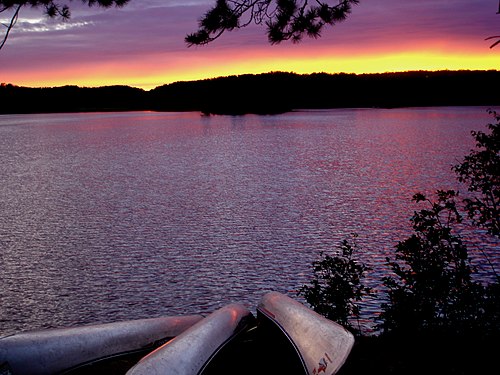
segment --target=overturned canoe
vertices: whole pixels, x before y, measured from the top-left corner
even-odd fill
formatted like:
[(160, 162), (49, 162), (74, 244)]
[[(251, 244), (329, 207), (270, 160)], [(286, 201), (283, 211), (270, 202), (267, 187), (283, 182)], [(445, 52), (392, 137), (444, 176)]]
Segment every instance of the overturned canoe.
[(303, 368), (302, 373), (309, 375), (327, 374), (331, 375), (336, 373), (344, 363), (348, 356), (354, 343), (354, 336), (343, 327), (336, 323), (321, 316), (300, 303), (282, 294), (276, 292), (272, 292), (263, 296), (257, 308), (257, 318), (259, 322), (259, 329), (264, 331), (271, 330), (273, 326), (280, 330), (288, 339), (294, 348)]
[(244, 306), (237, 304), (231, 304), (217, 310), (169, 342), (154, 351), (142, 359), (132, 368), (128, 371), (126, 375), (150, 375), (155, 374), (184, 375), (194, 375), (201, 374), (211, 361), (224, 346), (254, 325), (254, 317)]
[(60, 373), (111, 357), (119, 356), (131, 353), (152, 350), (167, 341), (178, 335), (203, 318), (194, 314), (193, 316), (183, 316), (163, 317), (61, 329), (53, 329), (41, 331), (22, 333), (0, 338), (0, 365), (4, 364), (10, 373), (15, 374), (38, 375)]
[(68, 375), (99, 374), (152, 375), (157, 374), (182, 375), (217, 375), (235, 373), (242, 375), (288, 374), (293, 375), (334, 375), (346, 360), (354, 343), (353, 335), (336, 323), (324, 318), (300, 303), (280, 293), (272, 292), (263, 296), (257, 308), (257, 320), (244, 306), (237, 304), (227, 305), (204, 318), (200, 316), (170, 317), (131, 321), (82, 327), (23, 333), (0, 338), (0, 374), (5, 375), (64, 373)]

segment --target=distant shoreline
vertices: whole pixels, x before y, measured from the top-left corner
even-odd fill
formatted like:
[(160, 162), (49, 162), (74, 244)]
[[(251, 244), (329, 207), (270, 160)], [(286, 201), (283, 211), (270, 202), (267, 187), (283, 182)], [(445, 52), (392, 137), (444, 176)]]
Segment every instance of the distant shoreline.
[(127, 86), (108, 86), (91, 88), (74, 86), (39, 88), (22, 87), (9, 84), (0, 84), (0, 114), (19, 114), (142, 111), (172, 112), (197, 111), (207, 115), (217, 114), (230, 115), (259, 114), (275, 114), (298, 110), (346, 108), (388, 108), (454, 106), (500, 106), (500, 70), (482, 71), (423, 71), (371, 74), (336, 74), (318, 73), (303, 75), (292, 73), (276, 72), (254, 75), (245, 75), (222, 77), (197, 81), (178, 82), (161, 86), (149, 91)]

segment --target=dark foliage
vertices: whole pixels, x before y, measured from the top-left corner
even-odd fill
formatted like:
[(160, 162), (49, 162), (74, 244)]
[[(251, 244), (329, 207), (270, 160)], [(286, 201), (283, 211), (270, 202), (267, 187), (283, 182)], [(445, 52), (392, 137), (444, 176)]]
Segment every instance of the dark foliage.
[(486, 228), (491, 235), (500, 236), (500, 121), (500, 117), (495, 112), (491, 112), (496, 122), (488, 125), (489, 133), (478, 131), (473, 131), (472, 134), (476, 141), (476, 149), (471, 151), (469, 155), (465, 157), (462, 163), (455, 166), (454, 169), (458, 176), (459, 181), (467, 184), (469, 192), (473, 193), (474, 197), (465, 199), (467, 213), (476, 225)]
[(498, 337), (465, 336), (461, 337), (436, 336), (430, 337), (400, 336), (376, 336), (365, 337), (357, 337), (353, 348), (345, 364), (336, 375), (358, 375), (362, 374), (381, 375), (465, 375), (488, 374), (497, 366), (498, 350)]
[[(358, 374), (368, 371), (373, 374), (465, 374), (488, 373), (494, 366), (495, 351), (500, 334), (500, 282), (498, 278), (493, 282), (485, 285), (473, 280), (474, 270), (466, 246), (453, 230), (462, 219), (457, 201), (458, 193), (454, 191), (438, 191), (436, 201), (432, 201), (420, 194), (414, 195), (414, 201), (427, 203), (429, 207), (416, 212), (412, 218), (414, 234), (397, 245), (395, 260), (387, 259), (394, 275), (384, 278), (388, 293), (388, 302), (384, 304), (379, 326), (383, 331), (381, 337), (359, 337), (346, 364), (340, 371), (340, 375)], [(498, 117), (494, 113), (497, 124), (489, 124), (490, 134), (472, 132), (478, 145), (460, 165), (454, 167), (459, 179), (468, 185), (470, 191), (478, 194), (477, 201), (465, 200), (468, 215), (472, 217), (476, 225), (488, 227), (489, 233), (498, 236), (491, 222), (498, 219), (498, 211), (492, 210), (495, 185), (498, 192)], [(475, 205), (471, 215), (471, 203)]]
[[(70, 17), (69, 6), (68, 4), (71, 3), (71, 0), (0, 0), (0, 11), (13, 9), (25, 6), (35, 8), (42, 8), (47, 16), (52, 17), (60, 16), (64, 18)], [(89, 6), (99, 6), (103, 7), (122, 6), (126, 4), (130, 0), (79, 0), (83, 3), (85, 3)]]
[[(185, 40), (188, 45), (203, 45), (211, 42), (219, 37), (225, 32), (247, 26), (252, 23), (266, 26), (267, 36), (270, 43), (275, 44), (287, 40), (300, 43), (304, 36), (315, 38), (320, 36), (325, 26), (332, 26), (346, 19), (350, 13), (353, 5), (359, 4), (359, 0), (312, 1), (306, 0), (215, 0), (215, 5), (204, 14), (199, 21), (199, 30), (186, 36)], [(42, 8), (48, 17), (59, 17), (64, 21), (71, 16), (69, 4), (72, 0), (0, 0), (0, 13), (11, 11), (10, 20), (5, 26), (5, 31), (3, 37), (0, 41), (0, 50), (4, 46), (11, 30), (17, 21), (22, 7)], [(80, 0), (90, 6), (112, 7), (111, 6), (124, 6), (130, 0)], [(496, 40), (489, 48), (495, 47), (500, 42), (499, 35), (486, 38)]]
[[(5, 27), (5, 30), (3, 36), (0, 40), (0, 49), (2, 49), (8, 38), (11, 30), (15, 25), (19, 17), (20, 10), (24, 7), (38, 8), (42, 8), (45, 15), (51, 18), (59, 17), (62, 20), (66, 20), (70, 18), (71, 14), (69, 4), (72, 0), (0, 0), (0, 13), (7, 12), (12, 12), (9, 22), (1, 25)], [(82, 0), (80, 1), (89, 5), (87, 6), (97, 6), (106, 7), (117, 6), (119, 7), (125, 5), (130, 0)]]
[[(483, 254), (496, 276), (496, 281), (483, 285), (473, 279), (474, 272), (467, 248), (459, 236), (453, 230), (463, 219), (456, 202), (459, 193), (452, 191), (437, 191), (437, 199), (434, 203), (418, 193), (414, 198), (417, 202), (427, 201), (430, 207), (415, 213), (412, 219), (415, 234), (397, 245), (395, 262), (388, 260), (395, 276), (385, 278), (384, 282), (388, 290), (389, 303), (383, 304), (383, 312), (380, 317), (383, 333), (393, 333), (400, 337), (410, 334), (429, 336), (439, 335), (469, 337), (490, 336), (497, 337), (500, 333), (500, 280), (497, 273), (485, 252)], [(453, 167), (459, 181), (465, 183), (473, 197), (468, 196), (464, 200), (466, 213), (476, 226), (486, 228), (491, 235), (499, 237), (499, 211), (498, 207), (500, 200), (499, 179), (500, 163), (500, 117), (492, 111), (496, 123), (488, 125), (489, 133), (474, 130), (472, 134), (476, 141), (476, 148), (459, 164)]]
[(199, 29), (195, 32), (186, 36), (185, 40), (188, 45), (201, 45), (209, 43), (216, 39), (226, 31), (230, 31), (254, 23), (259, 25), (266, 24), (268, 40), (272, 45), (287, 40), (298, 42), (305, 36), (316, 38), (320, 36), (324, 26), (331, 26), (347, 18), (353, 5), (358, 4), (358, 0), (317, 1), (297, 0), (217, 0), (212, 8), (206, 12), (199, 22)]
[(496, 88), (500, 86), (500, 71), (444, 71), (434, 72), (418, 71), (411, 72), (376, 74), (334, 74), (318, 73), (307, 75), (279, 72), (257, 75), (232, 76), (194, 82), (181, 82), (156, 88), (151, 93), (151, 103), (159, 110), (198, 110), (215, 114), (273, 113), (284, 112), (293, 109), (321, 109), (325, 108), (374, 107), (388, 108), (397, 107), (480, 105), (500, 105), (500, 93)]
[(430, 207), (415, 213), (412, 219), (415, 234), (398, 244), (396, 250), (396, 260), (387, 259), (395, 276), (384, 277), (384, 283), (388, 290), (389, 302), (382, 305), (383, 311), (379, 319), (383, 322), (380, 326), (385, 334), (430, 336), (441, 335), (468, 335), (480, 333), (485, 334), (498, 333), (499, 321), (492, 321), (497, 312), (490, 310), (498, 305), (498, 288), (486, 288), (472, 277), (474, 270), (466, 247), (459, 236), (453, 233), (452, 227), (462, 220), (455, 201), (457, 193), (453, 191), (437, 191), (437, 200), (433, 202), (420, 194), (414, 195), (414, 200), (418, 202), (426, 201)]
[(247, 75), (224, 77), (199, 81), (171, 83), (148, 91), (122, 86), (99, 88), (80, 88), (73, 86), (54, 88), (29, 88), (6, 85), (0, 86), (0, 113), (67, 112), (74, 111), (131, 110), (186, 111), (199, 111), (208, 114), (226, 114), (237, 115), (249, 113), (268, 114), (281, 113), (296, 109), (318, 109), (364, 107), (380, 107), (384, 108), (401, 107), (481, 105), (489, 106), (500, 105), (500, 71), (447, 71), (433, 72), (419, 71), (411, 72), (376, 74), (334, 74), (318, 73), (307, 75), (277, 72), (257, 75)]
[(113, 111), (136, 110), (140, 110), (145, 108), (145, 92), (140, 89), (123, 86), (111, 86), (95, 88), (80, 88), (76, 86), (67, 86), (52, 88), (33, 88), (17, 87), (10, 85), (2, 85), (0, 88), (0, 113), (35, 113), (68, 112)]
[[(491, 36), (484, 39), (487, 40), (495, 40), (493, 44), (489, 47), (491, 48), (493, 48), (496, 47), (499, 43), (500, 45), (500, 35), (494, 35), (496, 36)], [(496, 14), (500, 14), (500, 2), (499, 0), (498, 9), (498, 10)]]
[(346, 327), (355, 332), (359, 331), (352, 322), (359, 318), (360, 309), (357, 302), (361, 301), (364, 297), (371, 294), (371, 289), (363, 284), (362, 280), (365, 274), (370, 268), (355, 259), (354, 251), (358, 249), (356, 242), (351, 243), (345, 239), (341, 245), (339, 250), (333, 256), (321, 253), (321, 260), (313, 262), (313, 278), (310, 284), (302, 286), (299, 292), (316, 312)]
[[(452, 191), (438, 191), (437, 202), (428, 201), (430, 208), (415, 213), (412, 219), (415, 234), (396, 246), (396, 261), (387, 260), (395, 275), (384, 278), (384, 283), (388, 290), (389, 303), (383, 304), (383, 312), (380, 318), (383, 322), (381, 327), (385, 333), (412, 334), (467, 334), (482, 327), (485, 301), (485, 291), (482, 285), (472, 280), (473, 271), (467, 250), (460, 237), (452, 233), (452, 225), (462, 220), (455, 204), (456, 193)], [(418, 193), (414, 198), (418, 203), (427, 199)]]
[[(285, 40), (300, 41), (305, 35), (316, 38), (320, 36), (324, 26), (331, 26), (347, 18), (353, 5), (357, 4), (359, 0), (314, 1), (304, 0), (215, 0), (214, 6), (207, 11), (199, 21), (199, 29), (195, 32), (186, 36), (185, 40), (188, 45), (201, 45), (206, 44), (216, 39), (225, 32), (247, 26), (252, 23), (266, 26), (268, 39), (272, 44), (281, 42)], [(4, 45), (11, 30), (17, 22), (20, 10), (24, 7), (41, 8), (48, 17), (60, 17), (63, 21), (71, 17), (70, 6), (71, 0), (0, 0), (0, 12), (11, 12), (10, 20), (5, 26), (5, 31), (0, 44), (0, 50)], [(125, 5), (130, 0), (81, 0), (90, 6), (108, 7)]]

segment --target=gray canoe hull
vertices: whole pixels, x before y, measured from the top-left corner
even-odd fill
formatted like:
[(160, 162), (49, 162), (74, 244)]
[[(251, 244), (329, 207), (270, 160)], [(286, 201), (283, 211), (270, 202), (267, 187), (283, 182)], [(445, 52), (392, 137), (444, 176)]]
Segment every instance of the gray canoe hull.
[(282, 294), (276, 292), (272, 292), (263, 296), (257, 308), (258, 319), (267, 319), (277, 326), (295, 347), (297, 354), (300, 358), (306, 374), (313, 375), (321, 374), (330, 375), (335, 374), (345, 362), (354, 344), (354, 338), (352, 334), (339, 324), (325, 318), (298, 302)]
[(127, 365), (120, 370), (130, 375), (153, 375), (158, 374), (181, 375), (191, 375), (237, 373), (241, 374), (284, 373), (315, 375), (333, 375), (338, 371), (348, 357), (354, 343), (354, 336), (341, 326), (321, 316), (300, 303), (280, 293), (272, 292), (263, 296), (257, 308), (257, 321), (244, 306), (237, 304), (227, 305), (204, 318), (200, 316), (167, 317), (72, 328), (23, 333), (0, 338), (0, 370), (12, 375), (27, 374), (54, 374), (75, 370), (81, 374), (92, 373), (98, 364), (101, 370), (106, 360), (129, 353)]
[(126, 375), (153, 375), (157, 374), (180, 375), (194, 375), (201, 374), (214, 356), (227, 344), (239, 334), (243, 332), (253, 324), (253, 316), (244, 306), (237, 304), (230, 304), (214, 312), (169, 342), (140, 360), (138, 364), (128, 371)]
[(39, 375), (63, 372), (80, 365), (93, 362), (104, 358), (138, 350), (151, 345), (158, 341), (170, 339), (178, 335), (203, 318), (194, 314), (193, 316), (179, 316), (154, 318), (62, 329), (54, 329), (32, 332), (27, 332), (0, 338), (0, 364), (6, 362), (13, 374)]

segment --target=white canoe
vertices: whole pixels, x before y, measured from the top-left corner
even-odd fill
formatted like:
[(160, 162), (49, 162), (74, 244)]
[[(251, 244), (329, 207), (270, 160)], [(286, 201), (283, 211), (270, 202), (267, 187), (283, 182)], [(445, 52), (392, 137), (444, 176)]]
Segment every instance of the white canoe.
[(262, 297), (257, 309), (258, 320), (268, 320), (278, 327), (293, 345), (302, 363), (305, 373), (309, 375), (316, 375), (320, 374), (331, 375), (336, 373), (344, 363), (348, 356), (354, 343), (354, 338), (352, 334), (339, 324), (325, 318), (298, 302), (282, 294), (275, 292), (270, 292)]
[(40, 331), (21, 333), (0, 338), (0, 367), (7, 368), (11, 374), (35, 375), (50, 374), (63, 372), (73, 368), (114, 356), (118, 356), (148, 348), (154, 349), (157, 345), (171, 339), (204, 318), (194, 314), (193, 316), (181, 316), (163, 317), (61, 329), (52, 329)]
[(254, 317), (245, 307), (239, 304), (230, 304), (214, 312), (188, 329), (178, 336), (140, 360), (137, 364), (128, 371), (126, 375), (154, 375), (158, 374), (179, 375), (194, 375), (201, 374), (211, 361), (224, 346), (253, 325)]

